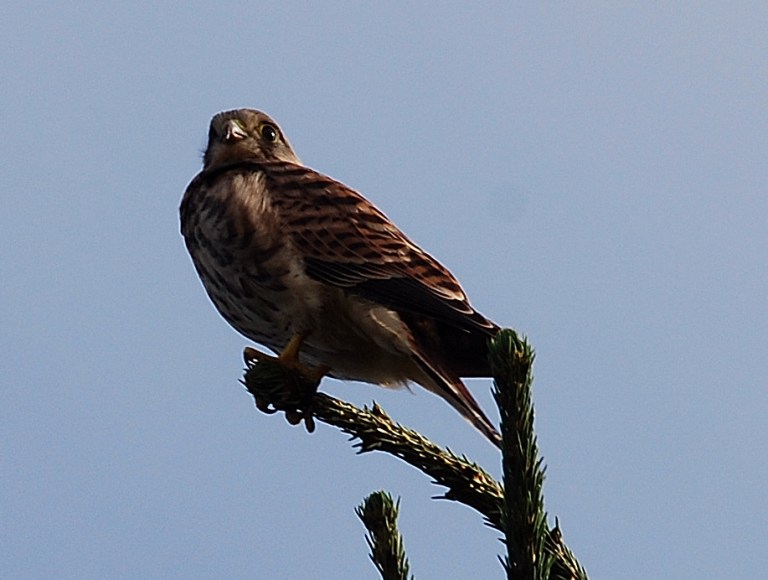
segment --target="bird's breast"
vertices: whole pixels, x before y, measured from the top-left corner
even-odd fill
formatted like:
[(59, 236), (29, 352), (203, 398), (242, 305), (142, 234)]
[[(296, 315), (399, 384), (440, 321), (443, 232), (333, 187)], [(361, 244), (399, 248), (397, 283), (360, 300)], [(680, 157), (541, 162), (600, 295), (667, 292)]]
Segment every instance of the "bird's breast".
[(273, 211), (260, 173), (224, 174), (207, 183), (191, 184), (182, 205), (182, 231), (192, 259), (209, 297), (225, 319), (243, 335), (272, 348), (290, 338), (290, 318), (294, 309), (291, 294), (291, 278), (295, 277), (298, 265), (290, 243), (280, 226), (279, 216)]
[(395, 312), (362, 298), (345, 289), (318, 281), (307, 274), (303, 255), (282, 223), (281, 217), (266, 190), (263, 175), (250, 173), (227, 175), (187, 193), (183, 206), (182, 229), (191, 256), (208, 295), (222, 316), (237, 330), (250, 339), (279, 352), (297, 331), (307, 337), (301, 354), (309, 364), (328, 364), (336, 377), (394, 385), (403, 383), (413, 376), (412, 363), (408, 354), (409, 331)]

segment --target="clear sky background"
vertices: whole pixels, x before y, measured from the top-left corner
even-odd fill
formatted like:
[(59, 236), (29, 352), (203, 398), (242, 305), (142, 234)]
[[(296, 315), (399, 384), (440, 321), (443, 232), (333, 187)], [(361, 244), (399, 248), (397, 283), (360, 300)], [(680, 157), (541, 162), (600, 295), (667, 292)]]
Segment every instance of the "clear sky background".
[[(594, 578), (739, 578), (768, 568), (768, 250), (768, 8), (765, 3), (409, 3), (145, 3), (18, 2), (5, 5), (0, 20), (0, 166), (0, 578), (376, 578), (354, 508), (369, 492), (383, 488), (402, 498), (401, 526), (416, 578), (503, 578), (498, 537), (470, 508), (429, 498), (441, 492), (426, 477), (387, 455), (356, 456), (341, 433), (321, 424), (312, 436), (277, 416), (260, 415), (240, 384), (244, 340), (218, 316), (203, 291), (179, 236), (177, 209), (183, 190), (200, 167), (209, 118), (220, 110), (246, 106), (265, 110), (280, 123), (303, 161), (362, 192), (459, 277), (480, 312), (527, 335), (537, 351), (534, 392), (540, 448), (548, 467), (545, 496), (551, 523), (558, 516), (567, 543)], [(442, 401), (422, 390), (389, 392), (367, 385), (327, 380), (322, 390), (359, 404), (379, 401), (391, 415), (500, 474), (497, 452)], [(473, 380), (470, 386), (494, 418), (489, 380)]]

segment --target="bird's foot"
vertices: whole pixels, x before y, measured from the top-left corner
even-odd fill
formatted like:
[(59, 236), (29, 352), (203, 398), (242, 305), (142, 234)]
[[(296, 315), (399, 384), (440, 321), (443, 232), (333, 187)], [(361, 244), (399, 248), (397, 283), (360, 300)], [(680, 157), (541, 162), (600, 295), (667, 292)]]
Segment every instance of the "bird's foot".
[(288, 422), (294, 426), (303, 420), (309, 433), (314, 431), (315, 425), (311, 409), (311, 402), (321, 380), (329, 370), (328, 366), (310, 367), (301, 363), (298, 356), (303, 339), (303, 335), (295, 334), (277, 358), (248, 347), (244, 351), (244, 358), (248, 368), (246, 374), (246, 386), (254, 396), (257, 408), (261, 411), (270, 414), (284, 410)]
[(277, 357), (262, 352), (250, 347), (245, 347), (243, 354), (245, 362), (250, 365), (260, 362), (276, 364), (286, 372), (297, 376), (303, 385), (312, 385), (310, 395), (314, 395), (321, 380), (331, 369), (326, 365), (320, 365), (316, 367), (311, 367), (302, 363), (299, 359), (299, 353), (304, 340), (304, 335), (296, 333)]

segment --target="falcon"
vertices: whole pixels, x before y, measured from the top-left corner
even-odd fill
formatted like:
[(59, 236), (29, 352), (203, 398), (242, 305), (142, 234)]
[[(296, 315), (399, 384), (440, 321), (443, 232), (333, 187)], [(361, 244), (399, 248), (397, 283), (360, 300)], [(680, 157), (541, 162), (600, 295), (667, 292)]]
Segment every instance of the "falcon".
[(279, 354), (279, 362), (318, 369), (317, 374), (393, 387), (416, 383), (443, 398), (493, 443), (499, 445), (499, 434), (463, 383), (461, 377), (489, 377), (488, 342), (500, 328), (474, 309), (455, 276), (407, 237), (379, 209), (353, 189), (302, 164), (278, 125), (266, 113), (246, 108), (219, 113), (211, 120), (202, 171), (189, 183), (180, 206), (181, 232), (195, 267), (211, 300), (228, 323), (249, 339)]

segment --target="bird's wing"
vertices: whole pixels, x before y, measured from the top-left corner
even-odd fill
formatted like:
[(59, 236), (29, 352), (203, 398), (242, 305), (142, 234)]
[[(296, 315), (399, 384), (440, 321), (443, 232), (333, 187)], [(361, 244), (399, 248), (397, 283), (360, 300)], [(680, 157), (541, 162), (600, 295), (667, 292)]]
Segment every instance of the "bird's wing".
[(271, 204), (280, 215), (288, 235), (303, 256), (307, 273), (314, 278), (331, 285), (345, 288), (366, 298), (399, 310), (439, 319), (457, 328), (492, 334), (497, 327), (473, 309), (459, 283), (448, 270), (409, 239), (379, 210), (360, 194), (337, 181), (304, 166), (283, 162), (244, 163), (264, 172), (272, 190), (280, 193), (271, 197)]

